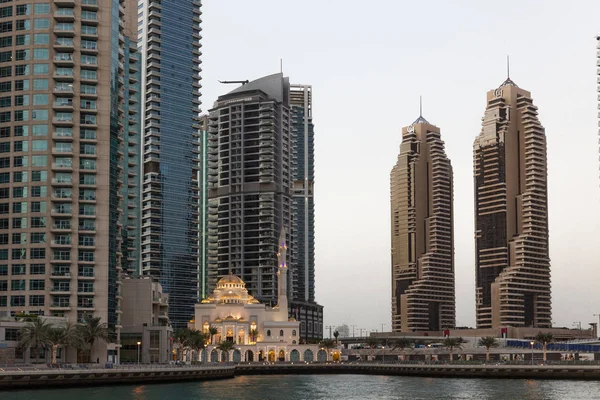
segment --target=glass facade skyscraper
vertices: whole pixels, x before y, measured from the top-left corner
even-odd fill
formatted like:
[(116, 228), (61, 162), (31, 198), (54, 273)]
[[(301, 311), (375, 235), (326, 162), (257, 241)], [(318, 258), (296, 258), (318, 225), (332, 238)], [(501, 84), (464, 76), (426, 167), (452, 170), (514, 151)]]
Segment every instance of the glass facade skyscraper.
[(143, 82), (144, 92), (143, 125), (144, 139), (141, 252), (142, 256), (141, 273), (159, 278), (164, 292), (169, 294), (169, 317), (174, 327), (185, 327), (193, 314), (194, 306), (198, 301), (199, 242), (198, 229), (198, 173), (199, 163), (198, 142), (200, 102), (200, 2), (193, 0), (162, 1), (158, 0), (140, 0), (138, 4), (139, 49), (143, 56)]

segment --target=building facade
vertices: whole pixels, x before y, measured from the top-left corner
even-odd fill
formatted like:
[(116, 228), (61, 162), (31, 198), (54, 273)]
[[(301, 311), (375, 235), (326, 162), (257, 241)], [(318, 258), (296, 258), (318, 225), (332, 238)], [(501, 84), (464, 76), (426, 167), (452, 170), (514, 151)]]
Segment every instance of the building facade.
[(551, 304), (550, 265), (548, 241), (547, 175), (545, 131), (537, 116), (537, 108), (533, 103), (530, 92), (520, 88), (509, 78), (498, 88), (487, 93), (487, 105), (480, 134), (474, 141), (476, 280), (476, 308), (477, 328), (495, 328), (503, 326), (551, 328)]
[(120, 363), (133, 363), (139, 361), (143, 363), (168, 363), (171, 359), (171, 339), (173, 330), (170, 325), (168, 316), (169, 296), (163, 292), (160, 284), (154, 277), (142, 277), (137, 279), (127, 278), (122, 281), (123, 297), (122, 308), (123, 312), (122, 321)]
[(453, 175), (451, 163), (446, 155), (439, 128), (431, 124), (421, 116), (411, 125), (402, 129), (402, 141), (397, 162), (391, 173), (391, 247), (392, 269), (392, 330), (404, 332), (449, 329), (455, 326), (454, 246), (453, 239)]
[[(136, 25), (137, 3), (132, 0), (86, 1), (33, 0), (26, 3), (9, 1), (0, 4), (0, 153), (0, 240), (0, 314), (9, 315), (23, 313), (66, 318), (71, 322), (82, 321), (88, 313), (100, 317), (119, 337), (120, 329), (121, 273), (135, 264), (136, 249), (139, 180), (129, 178), (139, 164), (140, 149), (139, 112), (140, 59), (136, 45)], [(97, 349), (103, 360), (117, 355), (119, 344), (110, 344), (107, 349)]]
[(206, 230), (207, 266), (207, 289), (213, 291), (219, 278), (234, 273), (244, 281), (250, 293), (260, 301), (272, 305), (276, 300), (277, 286), (274, 251), (277, 244), (277, 225), (290, 227), (286, 239), (290, 246), (288, 257), (290, 268), (288, 283), (290, 295), (289, 313), (300, 321), (301, 339), (318, 341), (322, 337), (323, 307), (314, 301), (314, 248), (312, 91), (309, 85), (290, 85), (288, 78), (279, 73), (267, 76), (241, 86), (218, 99), (208, 117), (207, 153), (207, 223)]
[(200, 28), (201, 3), (197, 0), (181, 0), (168, 2), (157, 0), (138, 0), (139, 49), (143, 57), (143, 169), (141, 245), (141, 274), (159, 278), (164, 291), (170, 295), (169, 317), (174, 327), (185, 327), (194, 312), (194, 305), (198, 300), (199, 248), (198, 225), (198, 172), (199, 165), (198, 142), (200, 103)]

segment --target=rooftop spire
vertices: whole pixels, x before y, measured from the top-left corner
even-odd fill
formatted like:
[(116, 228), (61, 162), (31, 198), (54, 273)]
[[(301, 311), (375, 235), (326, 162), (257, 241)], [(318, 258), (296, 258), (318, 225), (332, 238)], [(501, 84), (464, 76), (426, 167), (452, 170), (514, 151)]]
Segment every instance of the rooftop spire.
[(425, 123), (429, 124), (429, 122), (423, 117), (422, 112), (422, 96), (420, 96), (419, 103), (419, 118), (413, 122), (412, 126), (413, 125), (421, 123)]
[(517, 86), (510, 78), (510, 59), (508, 54), (507, 56), (507, 79), (500, 85), (500, 89), (501, 88), (505, 86), (513, 86), (517, 87)]

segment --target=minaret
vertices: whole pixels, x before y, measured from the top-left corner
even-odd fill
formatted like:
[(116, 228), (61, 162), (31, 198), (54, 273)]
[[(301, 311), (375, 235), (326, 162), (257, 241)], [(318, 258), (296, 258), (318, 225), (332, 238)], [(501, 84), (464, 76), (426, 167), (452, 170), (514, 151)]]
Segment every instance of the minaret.
[(288, 321), (288, 309), (287, 286), (287, 274), (288, 270), (287, 263), (287, 247), (286, 242), (285, 227), (282, 226), (278, 244), (279, 250), (277, 255), (278, 259), (278, 303), (277, 307), (279, 308), (280, 318), (284, 321)]

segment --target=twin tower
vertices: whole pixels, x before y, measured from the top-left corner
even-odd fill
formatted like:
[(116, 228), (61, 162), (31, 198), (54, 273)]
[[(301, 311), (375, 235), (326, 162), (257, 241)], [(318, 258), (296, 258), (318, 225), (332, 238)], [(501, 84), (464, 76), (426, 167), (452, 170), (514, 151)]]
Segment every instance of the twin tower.
[[(520, 88), (508, 78), (499, 88), (487, 92), (487, 105), (480, 133), (474, 143), (476, 306), (477, 328), (522, 327), (551, 328), (550, 264), (548, 246), (547, 172), (545, 131), (539, 120), (529, 92)], [(445, 152), (439, 129), (421, 116), (411, 125), (402, 129), (402, 141), (397, 162), (391, 173), (392, 331), (439, 331), (456, 327), (453, 220), (453, 173), (451, 163)]]

